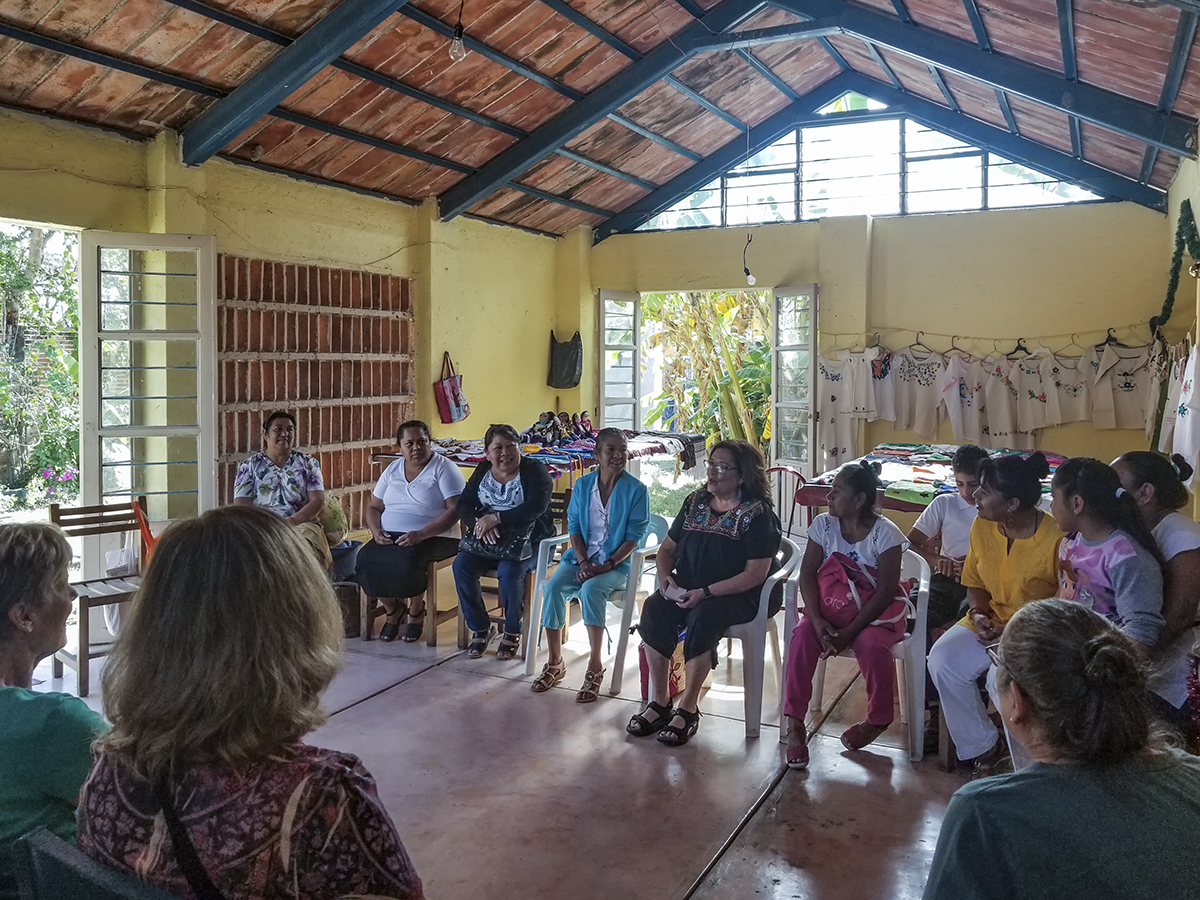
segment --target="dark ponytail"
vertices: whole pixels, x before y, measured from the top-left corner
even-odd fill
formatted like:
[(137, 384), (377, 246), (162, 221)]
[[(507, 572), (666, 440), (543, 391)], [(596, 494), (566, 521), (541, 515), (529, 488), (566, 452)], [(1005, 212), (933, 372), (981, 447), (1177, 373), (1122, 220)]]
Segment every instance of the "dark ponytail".
[(1147, 483), (1154, 487), (1157, 506), (1169, 510), (1178, 510), (1187, 504), (1189, 497), (1185, 484), (1194, 474), (1193, 468), (1181, 454), (1173, 454), (1169, 460), (1158, 454), (1147, 451), (1133, 451), (1124, 454), (1116, 460), (1128, 468), (1138, 488)]
[(1049, 464), (1042, 452), (1035, 452), (1027, 457), (1012, 455), (986, 458), (979, 463), (978, 474), (981, 484), (995, 489), (1006, 499), (1018, 499), (1020, 512), (1035, 508), (1043, 495), (1041, 481), (1049, 472)]
[(1125, 532), (1151, 554), (1162, 567), (1164, 562), (1159, 548), (1143, 518), (1132, 495), (1123, 489), (1117, 472), (1111, 467), (1093, 458), (1075, 457), (1065, 461), (1056, 471), (1051, 484), (1066, 496), (1078, 496), (1083, 499), (1087, 513), (1113, 528)]

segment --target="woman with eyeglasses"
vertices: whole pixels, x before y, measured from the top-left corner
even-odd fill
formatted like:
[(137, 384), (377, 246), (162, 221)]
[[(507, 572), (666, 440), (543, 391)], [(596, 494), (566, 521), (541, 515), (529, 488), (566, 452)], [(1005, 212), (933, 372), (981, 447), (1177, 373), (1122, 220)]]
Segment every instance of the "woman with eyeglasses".
[(1194, 897), (1200, 884), (1200, 854), (1195, 853), (1195, 837), (1200, 834), (1200, 759), (1160, 746), (1153, 732), (1147, 704), (1146, 674), (1137, 645), (1099, 614), (1079, 603), (1055, 599), (1032, 602), (1018, 610), (1007, 624), (998, 646), (989, 651), (996, 670), (998, 708), (1007, 728), (1027, 749), (1034, 761), (1021, 771), (975, 782), (957, 791), (946, 810), (923, 900), (996, 900), (1016, 898), (1099, 900)]
[[(769, 575), (781, 540), (780, 527), (770, 502), (764, 463), (760, 452), (748, 442), (731, 440), (718, 442), (710, 449), (706, 485), (687, 497), (657, 554), (658, 588), (644, 604), (639, 627), (649, 665), (651, 698), (645, 710), (631, 718), (625, 730), (633, 736), (657, 735), (658, 741), (671, 746), (685, 745), (697, 731), (699, 722), (698, 699), (706, 676), (711, 667), (711, 655), (728, 627), (751, 621), (758, 613), (759, 591)], [(669, 689), (670, 662), (681, 633), (686, 630), (684, 646), (686, 686), (673, 709)], [(774, 613), (782, 605), (773, 599)]]

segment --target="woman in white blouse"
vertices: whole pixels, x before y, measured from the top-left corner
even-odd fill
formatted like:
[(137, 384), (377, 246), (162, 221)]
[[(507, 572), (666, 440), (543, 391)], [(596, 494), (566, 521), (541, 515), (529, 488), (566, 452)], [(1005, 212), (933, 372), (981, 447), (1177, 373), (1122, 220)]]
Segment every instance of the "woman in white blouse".
[(1146, 451), (1134, 451), (1120, 456), (1112, 465), (1120, 477), (1123, 488), (1133, 496), (1165, 559), (1163, 616), (1167, 620), (1153, 653), (1153, 666), (1149, 684), (1153, 704), (1161, 716), (1180, 731), (1194, 748), (1197, 740), (1198, 698), (1189, 699), (1188, 678), (1198, 670), (1195, 649), (1200, 638), (1200, 524), (1177, 511), (1190, 501), (1184, 482), (1192, 477), (1193, 469), (1179, 453), (1169, 459)]
[(463, 491), (466, 481), (455, 464), (433, 452), (430, 429), (423, 421), (413, 420), (400, 424), (396, 439), (402, 455), (382, 473), (366, 508), (366, 519), (373, 538), (357, 555), (356, 579), (368, 595), (378, 597), (388, 617), (380, 633), (380, 640), (393, 641), (399, 634), (401, 620), (406, 614), (409, 620), (401, 639), (413, 643), (420, 638), (425, 616), (426, 569), (430, 561), (455, 556), (458, 545), (456, 499)]

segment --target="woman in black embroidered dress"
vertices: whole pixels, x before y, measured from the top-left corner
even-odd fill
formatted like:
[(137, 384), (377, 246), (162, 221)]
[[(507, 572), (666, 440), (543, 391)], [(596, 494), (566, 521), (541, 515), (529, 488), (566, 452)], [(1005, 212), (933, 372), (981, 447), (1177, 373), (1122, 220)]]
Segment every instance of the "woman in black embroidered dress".
[[(633, 736), (657, 735), (659, 741), (674, 747), (686, 743), (696, 732), (700, 715), (697, 708), (700, 691), (710, 666), (711, 655), (728, 626), (749, 622), (757, 615), (760, 589), (769, 575), (782, 536), (771, 504), (763, 460), (759, 451), (746, 441), (721, 441), (710, 450), (706, 486), (687, 497), (657, 555), (658, 589), (645, 602), (639, 627), (649, 664), (651, 699), (645, 711), (632, 717), (626, 729)], [(669, 692), (669, 661), (685, 628), (684, 650), (686, 686), (673, 710)]]

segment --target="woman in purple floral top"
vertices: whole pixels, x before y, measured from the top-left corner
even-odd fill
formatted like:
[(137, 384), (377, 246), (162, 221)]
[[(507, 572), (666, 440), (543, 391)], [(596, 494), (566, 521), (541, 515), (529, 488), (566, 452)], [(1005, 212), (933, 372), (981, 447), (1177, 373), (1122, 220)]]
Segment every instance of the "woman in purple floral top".
[(325, 488), (318, 460), (294, 448), (296, 425), (294, 417), (286, 411), (276, 411), (269, 415), (263, 424), (263, 449), (240, 464), (235, 478), (234, 491), (234, 505), (254, 506), (269, 510), (286, 519), (312, 547), (327, 570), (333, 564), (329, 545), (318, 519), (325, 502)]
[[(136, 600), (135, 613), (115, 644), (103, 677), (106, 709), (114, 728), (97, 746), (99, 754), (80, 796), (78, 844), (90, 857), (177, 896), (196, 896), (197, 871), (185, 872), (179, 861), (191, 843), (202, 871), (224, 900), (324, 900), (352, 895), (420, 900), (422, 884), (368, 774), (355, 756), (305, 745), (301, 738), (325, 719), (318, 698), (340, 666), (341, 620), (329, 583), (294, 530), (264, 511), (231, 507), (172, 525), (159, 543)], [(165, 822), (171, 810), (184, 831), (179, 843)]]

